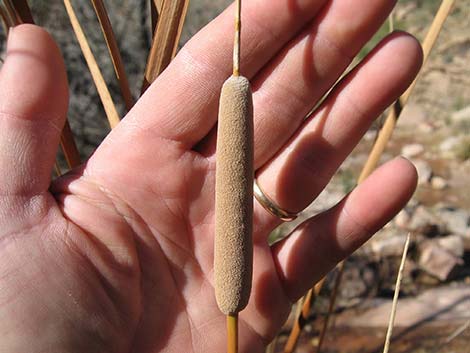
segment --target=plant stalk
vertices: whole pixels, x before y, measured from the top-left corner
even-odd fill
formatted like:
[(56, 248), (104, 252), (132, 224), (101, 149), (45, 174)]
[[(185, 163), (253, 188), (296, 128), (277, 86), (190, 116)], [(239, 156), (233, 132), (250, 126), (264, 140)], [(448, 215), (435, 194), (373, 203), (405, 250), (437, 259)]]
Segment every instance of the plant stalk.
[(23, 23), (29, 23), (33, 24), (34, 22), (31, 11), (29, 7), (28, 2), (25, 0), (13, 0), (12, 2), (17, 12)]
[(164, 1), (155, 30), (152, 44), (147, 62), (142, 90), (142, 94), (168, 65), (175, 56), (187, 11), (189, 0), (174, 0), (172, 1)]
[(404, 268), (408, 252), (411, 235), (412, 234), (408, 233), (405, 243), (402, 255), (401, 263), (400, 264), (398, 273), (395, 287), (391, 313), (388, 326), (384, 347), (383, 353), (388, 353), (389, 351), (390, 343), (393, 332), (393, 330), (397, 308), (398, 299), (400, 291), (400, 289), (403, 273)]
[(131, 109), (134, 103), (130, 89), (129, 84), (119, 49), (113, 29), (104, 4), (102, 0), (92, 0), (93, 6), (101, 27), (113, 65), (114, 69), (126, 107), (127, 111)]
[(238, 353), (238, 314), (235, 314), (231, 315), (227, 315), (227, 352), (230, 353)]
[(296, 315), (294, 319), (294, 323), (288, 339), (284, 347), (284, 353), (291, 353), (295, 352), (302, 330), (306, 323), (311, 310), (319, 294), (325, 280), (325, 276), (312, 288), (308, 292), (298, 303), (300, 310), (297, 310)]
[(110, 93), (94, 56), (89, 45), (85, 35), (76, 15), (70, 0), (63, 0), (71, 23), (76, 36), (88, 66), (102, 103), (106, 113), (111, 129), (119, 125), (120, 119)]

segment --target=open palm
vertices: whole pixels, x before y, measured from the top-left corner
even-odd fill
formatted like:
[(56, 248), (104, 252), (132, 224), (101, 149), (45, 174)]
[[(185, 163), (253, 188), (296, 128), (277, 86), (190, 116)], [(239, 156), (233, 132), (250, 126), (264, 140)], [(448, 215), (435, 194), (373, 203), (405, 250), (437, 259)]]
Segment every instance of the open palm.
[[(218, 95), (222, 84), (231, 72), (232, 12), (230, 8), (194, 37), (84, 165), (50, 184), (50, 176), (67, 107), (67, 85), (62, 59), (50, 36), (38, 27), (26, 25), (15, 28), (9, 38), (7, 56), (0, 75), (0, 332), (0, 352), (223, 352), (225, 344), (225, 319), (216, 306), (213, 285), (213, 248), (215, 149)], [(375, 118), (408, 86), (419, 68), (422, 54), (415, 39), (398, 32), (385, 39), (372, 54), (335, 86), (329, 96), (307, 120), (303, 118), (339, 78), (357, 52), (375, 32), (394, 5), (394, 1), (251, 0), (243, 8), (242, 72), (253, 82), (255, 115), (255, 164), (259, 183), (275, 202), (294, 213), (301, 210), (317, 196)], [(408, 161), (399, 158), (382, 167), (338, 205), (305, 222), (286, 239), (270, 247), (266, 237), (280, 222), (255, 202), (253, 291), (248, 308), (240, 314), (241, 352), (259, 352), (279, 330), (295, 300), (339, 261), (359, 246), (399, 210), (413, 193), (417, 176)]]

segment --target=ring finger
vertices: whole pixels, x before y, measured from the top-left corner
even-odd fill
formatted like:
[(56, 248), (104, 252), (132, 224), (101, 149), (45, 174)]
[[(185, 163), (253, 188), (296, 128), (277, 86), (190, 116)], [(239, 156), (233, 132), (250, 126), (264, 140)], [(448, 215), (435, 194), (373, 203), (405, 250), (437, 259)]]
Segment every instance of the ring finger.
[[(418, 72), (422, 56), (419, 43), (412, 37), (403, 33), (395, 33), (387, 38), (357, 67), (339, 83), (316, 112), (304, 122), (297, 132), (281, 150), (257, 172), (258, 182), (267, 196), (285, 210), (296, 213), (302, 210), (321, 192), (341, 163), (353, 149), (374, 119), (406, 89)], [(255, 209), (255, 217), (259, 231), (268, 232), (280, 223), (279, 218), (272, 216), (256, 202)]]

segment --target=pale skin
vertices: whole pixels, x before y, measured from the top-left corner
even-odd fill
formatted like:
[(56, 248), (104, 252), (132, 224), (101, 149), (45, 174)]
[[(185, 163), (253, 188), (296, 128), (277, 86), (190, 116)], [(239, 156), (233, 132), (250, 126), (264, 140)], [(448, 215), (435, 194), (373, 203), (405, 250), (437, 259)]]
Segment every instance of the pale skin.
[[(223, 352), (225, 348), (225, 319), (216, 306), (213, 284), (213, 247), (215, 146), (218, 94), (223, 81), (231, 74), (233, 11), (231, 7), (189, 42), (172, 63), (85, 164), (51, 183), (50, 176), (67, 107), (68, 90), (62, 57), (50, 36), (37, 26), (25, 25), (14, 28), (8, 42), (8, 52), (0, 74), (0, 318), (0, 352)], [(317, 111), (306, 121), (304, 116), (341, 75), (353, 57), (386, 18), (395, 1), (385, 0), (253, 0), (244, 2), (241, 73), (251, 80), (254, 93), (255, 121), (255, 161), (259, 183), (270, 197), (290, 212), (298, 212), (313, 201), (373, 121), (408, 86), (419, 70), (422, 55), (418, 43), (409, 35), (398, 32), (385, 39), (367, 59), (341, 82)], [(339, 261), (363, 243), (404, 206), (416, 187), (416, 173), (409, 161), (399, 158), (384, 165), (336, 206), (307, 221), (283, 241), (270, 248), (266, 237), (280, 222), (255, 202), (253, 291), (248, 307), (240, 314), (240, 352), (261, 352), (280, 329), (293, 303)]]

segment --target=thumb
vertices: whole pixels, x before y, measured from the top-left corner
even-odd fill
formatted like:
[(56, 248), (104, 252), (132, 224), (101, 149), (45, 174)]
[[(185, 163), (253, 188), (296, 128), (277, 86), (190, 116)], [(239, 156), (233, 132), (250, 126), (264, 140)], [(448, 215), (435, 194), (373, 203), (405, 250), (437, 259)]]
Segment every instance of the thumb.
[(0, 72), (0, 196), (22, 196), (29, 197), (46, 191), (49, 187), (52, 170), (68, 105), (68, 92), (65, 68), (60, 52), (53, 39), (45, 30), (33, 25), (23, 25), (10, 29), (5, 62)]

